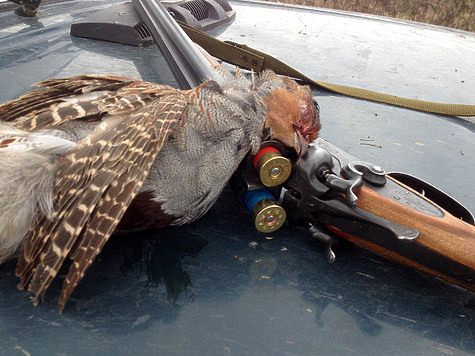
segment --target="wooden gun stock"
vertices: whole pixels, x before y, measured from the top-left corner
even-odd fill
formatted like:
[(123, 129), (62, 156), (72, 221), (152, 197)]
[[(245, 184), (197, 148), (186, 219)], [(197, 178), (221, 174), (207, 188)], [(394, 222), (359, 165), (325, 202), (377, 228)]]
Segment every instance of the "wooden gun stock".
[[(402, 198), (397, 196), (388, 197), (388, 194), (382, 194), (376, 190), (363, 186), (358, 193), (358, 207), (378, 216), (404, 226), (410, 227), (420, 232), (416, 239), (400, 241), (397, 248), (387, 246), (386, 242), (355, 236), (333, 227), (332, 230), (345, 239), (351, 242), (388, 259), (433, 275), (475, 293), (474, 281), (475, 277), (475, 226), (461, 220), (409, 187), (387, 175), (388, 183), (394, 183), (406, 191), (406, 195), (412, 195), (410, 199), (418, 199), (419, 203), (414, 205), (402, 203), (396, 199)], [(422, 210), (420, 207), (422, 199), (424, 201)]]

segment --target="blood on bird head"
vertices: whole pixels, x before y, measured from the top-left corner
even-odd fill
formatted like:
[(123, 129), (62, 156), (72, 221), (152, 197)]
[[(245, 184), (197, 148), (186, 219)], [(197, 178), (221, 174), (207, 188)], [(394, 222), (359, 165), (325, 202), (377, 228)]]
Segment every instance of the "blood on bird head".
[(318, 136), (321, 126), (319, 115), (319, 109), (318, 105), (315, 100), (311, 99), (311, 101), (307, 101), (301, 102), (300, 111), (300, 115), (297, 121), (294, 125), (294, 129), (299, 132), (304, 139), (309, 143), (315, 140)]
[(294, 147), (296, 143), (296, 138), (295, 133), (297, 132), (309, 143), (315, 140), (318, 136), (321, 126), (319, 116), (319, 109), (317, 104), (313, 98), (312, 92), (308, 86), (300, 86), (294, 81), (288, 78), (282, 78), (286, 88), (279, 87), (270, 91), (270, 96), (262, 98), (267, 108), (265, 128), (271, 128), (271, 137), (280, 141), (290, 147)]

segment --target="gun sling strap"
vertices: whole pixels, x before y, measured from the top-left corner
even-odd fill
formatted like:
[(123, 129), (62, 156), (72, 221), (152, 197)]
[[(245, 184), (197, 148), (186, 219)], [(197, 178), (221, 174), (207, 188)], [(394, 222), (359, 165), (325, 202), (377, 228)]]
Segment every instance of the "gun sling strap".
[(421, 111), (444, 115), (455, 116), (475, 116), (475, 105), (452, 104), (431, 102), (400, 97), (364, 89), (313, 80), (305, 75), (279, 60), (267, 54), (246, 46), (230, 42), (224, 42), (217, 39), (182, 22), (178, 22), (187, 35), (196, 43), (202, 47), (213, 56), (231, 64), (250, 70), (260, 72), (266, 69), (270, 69), (278, 74), (293, 77), (333, 92), (347, 96), (379, 102)]

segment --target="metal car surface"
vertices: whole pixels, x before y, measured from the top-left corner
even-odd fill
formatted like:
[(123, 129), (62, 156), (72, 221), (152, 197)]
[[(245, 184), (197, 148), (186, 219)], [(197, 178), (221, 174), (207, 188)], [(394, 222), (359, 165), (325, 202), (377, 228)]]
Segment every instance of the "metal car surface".
[[(473, 294), (434, 278), (400, 266), (346, 244), (336, 247), (337, 261), (330, 266), (323, 257), (324, 248), (300, 231), (284, 228), (270, 237), (256, 232), (247, 213), (236, 204), (232, 193), (228, 188), (212, 210), (198, 222), (184, 227), (132, 234), (111, 239), (73, 295), (62, 316), (58, 314), (55, 299), (61, 287), (60, 280), (53, 284), (42, 305), (34, 308), (25, 292), (17, 290), (13, 264), (0, 267), (0, 354), (180, 354), (207, 355), (354, 354), (461, 355), (474, 353), (474, 301)], [(213, 31), (219, 38), (243, 43), (273, 55), (316, 79), (425, 100), (470, 104), (475, 103), (475, 35), (470, 33), (374, 16), (256, 2), (238, 1), (230, 3), (237, 12), (235, 23)], [(430, 182), (453, 196), (474, 212), (475, 208), (474, 172), (475, 133), (473, 120), (433, 115), (345, 97), (315, 89), (315, 96), (320, 105), (323, 127), (321, 136), (357, 157), (380, 165), (390, 171), (406, 171)], [(9, 100), (27, 91), (32, 83), (47, 78), (86, 73), (124, 74), (150, 81), (177, 86), (172, 74), (156, 46), (140, 48), (113, 43), (69, 37), (70, 23), (120, 1), (83, 0), (44, 4), (36, 18), (20, 18), (9, 11), (0, 14), (0, 102)]]

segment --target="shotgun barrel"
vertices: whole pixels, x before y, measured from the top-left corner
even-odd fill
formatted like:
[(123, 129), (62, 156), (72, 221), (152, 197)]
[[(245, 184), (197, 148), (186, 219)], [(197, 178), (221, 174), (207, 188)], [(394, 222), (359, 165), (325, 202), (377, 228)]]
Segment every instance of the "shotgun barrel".
[(216, 75), (210, 64), (197, 47), (185, 33), (159, 1), (155, 0), (132, 0), (133, 3), (139, 15), (150, 31), (155, 42), (168, 62), (173, 73), (179, 85), (183, 89), (188, 89), (196, 87), (201, 83), (207, 80), (216, 78)]

